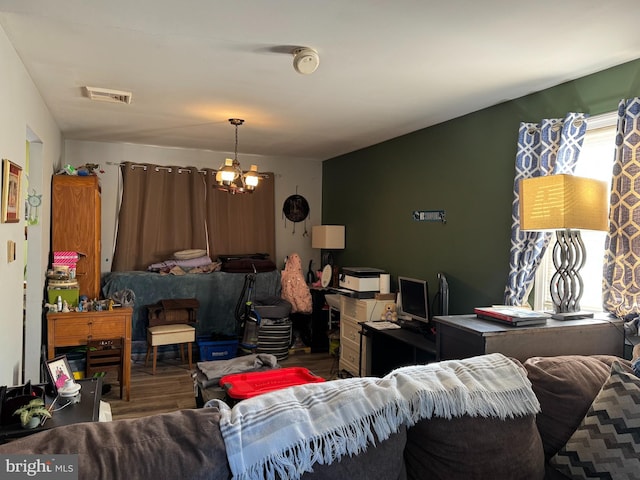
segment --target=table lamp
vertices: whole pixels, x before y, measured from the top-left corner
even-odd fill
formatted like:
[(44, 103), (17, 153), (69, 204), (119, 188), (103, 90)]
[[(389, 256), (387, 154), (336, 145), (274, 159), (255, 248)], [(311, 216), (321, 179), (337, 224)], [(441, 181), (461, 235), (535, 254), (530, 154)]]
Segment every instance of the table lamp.
[(580, 301), (583, 291), (583, 282), (579, 272), (586, 259), (586, 251), (579, 229), (608, 231), (608, 210), (607, 185), (603, 181), (564, 174), (558, 174), (524, 179), (520, 183), (520, 230), (525, 231), (556, 230), (556, 242), (553, 248), (553, 261), (556, 271), (552, 276), (550, 290), (554, 308), (552, 318), (562, 320), (593, 317), (593, 313), (580, 311)]

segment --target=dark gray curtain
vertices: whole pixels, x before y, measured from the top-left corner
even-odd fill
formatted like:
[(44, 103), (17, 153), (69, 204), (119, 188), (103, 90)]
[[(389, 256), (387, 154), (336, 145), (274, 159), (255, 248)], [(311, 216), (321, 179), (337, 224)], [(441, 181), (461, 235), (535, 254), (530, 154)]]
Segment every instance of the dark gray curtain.
[(213, 170), (199, 171), (195, 168), (127, 163), (122, 164), (123, 193), (118, 219), (117, 235), (112, 267), (112, 271), (146, 270), (149, 265), (172, 258), (173, 253), (180, 250), (199, 248), (207, 250), (213, 261), (221, 254), (268, 253), (273, 260), (275, 256), (275, 224), (274, 175), (270, 174), (261, 180), (254, 193), (232, 195), (214, 189), (215, 175)]

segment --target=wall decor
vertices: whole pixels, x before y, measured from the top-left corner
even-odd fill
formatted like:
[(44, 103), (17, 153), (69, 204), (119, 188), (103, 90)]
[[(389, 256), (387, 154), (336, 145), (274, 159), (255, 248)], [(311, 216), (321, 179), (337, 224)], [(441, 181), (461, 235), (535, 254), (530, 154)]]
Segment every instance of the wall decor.
[(20, 219), (21, 210), (19, 203), (21, 188), (21, 182), (22, 168), (9, 160), (3, 158), (2, 193), (2, 206), (1, 211), (3, 223), (17, 223)]
[(37, 194), (35, 190), (32, 190), (32, 194), (27, 194), (27, 212), (26, 219), (29, 226), (33, 225), (37, 225), (39, 222), (39, 208), (42, 203), (42, 194)]
[(306, 225), (306, 220), (310, 212), (309, 204), (305, 198), (297, 193), (297, 187), (296, 189), (296, 194), (288, 197), (283, 204), (283, 215), (285, 218), (285, 229), (286, 227), (286, 219), (290, 220), (294, 224), (293, 229), (293, 234), (295, 234), (295, 223), (300, 222), (305, 222), (303, 237), (309, 236)]
[(419, 211), (417, 210), (412, 212), (412, 217), (414, 221), (440, 222), (446, 225), (446, 214), (445, 210), (437, 210)]

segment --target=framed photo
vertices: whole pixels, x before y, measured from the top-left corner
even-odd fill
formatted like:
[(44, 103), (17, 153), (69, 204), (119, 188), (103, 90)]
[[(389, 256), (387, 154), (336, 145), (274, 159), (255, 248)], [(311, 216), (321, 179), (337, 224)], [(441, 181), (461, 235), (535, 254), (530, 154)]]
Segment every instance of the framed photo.
[(49, 375), (52, 383), (56, 392), (64, 386), (65, 382), (69, 379), (74, 380), (73, 373), (68, 362), (66, 355), (63, 355), (46, 362)]
[(3, 223), (16, 223), (20, 221), (21, 211), (20, 199), (21, 191), (21, 182), (22, 168), (9, 160), (3, 158), (2, 183), (1, 219)]

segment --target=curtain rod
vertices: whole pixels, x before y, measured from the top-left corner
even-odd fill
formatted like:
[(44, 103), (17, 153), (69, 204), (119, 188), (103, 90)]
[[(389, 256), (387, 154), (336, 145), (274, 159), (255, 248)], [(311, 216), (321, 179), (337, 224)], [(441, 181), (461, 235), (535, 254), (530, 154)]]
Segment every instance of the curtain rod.
[[(155, 165), (133, 164), (128, 165), (133, 169), (138, 168), (142, 168), (146, 171), (148, 167), (153, 167), (156, 171), (165, 170), (172, 173), (172, 168), (177, 168), (178, 173), (183, 173), (183, 171), (187, 173), (192, 173), (192, 170), (196, 167), (176, 167)], [(105, 162), (109, 165), (117, 166), (121, 168), (126, 166), (126, 164), (122, 162)], [(268, 178), (269, 175), (264, 173), (259, 173), (259, 178)], [(196, 172), (198, 173), (207, 174), (209, 170), (201, 170), (197, 169)], [(217, 173), (217, 169), (209, 169), (213, 175)]]
[[(183, 173), (183, 171), (187, 173), (192, 173), (192, 170), (196, 167), (176, 167), (155, 165), (133, 164), (128, 165), (133, 169), (138, 168), (142, 168), (145, 170), (150, 167), (154, 168), (156, 172), (157, 171), (164, 170), (171, 172), (173, 168), (177, 168), (178, 173)], [(113, 165), (122, 168), (126, 166), (126, 164), (121, 162), (120, 163), (112, 162), (107, 162), (107, 165)], [(205, 170), (196, 170), (196, 172), (205, 174), (208, 172)], [(215, 173), (215, 171), (212, 172)]]

